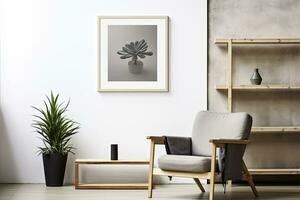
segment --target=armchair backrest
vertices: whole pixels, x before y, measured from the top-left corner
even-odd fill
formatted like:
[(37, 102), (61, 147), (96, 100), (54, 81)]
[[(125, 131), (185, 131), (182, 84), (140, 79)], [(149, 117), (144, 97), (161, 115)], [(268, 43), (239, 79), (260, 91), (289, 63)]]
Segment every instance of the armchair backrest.
[(194, 123), (192, 137), (192, 155), (211, 156), (211, 145), (209, 142), (210, 139), (248, 139), (251, 130), (252, 122), (252, 118), (249, 114), (240, 112), (238, 113), (226, 113), (218, 112), (202, 111), (197, 114)]

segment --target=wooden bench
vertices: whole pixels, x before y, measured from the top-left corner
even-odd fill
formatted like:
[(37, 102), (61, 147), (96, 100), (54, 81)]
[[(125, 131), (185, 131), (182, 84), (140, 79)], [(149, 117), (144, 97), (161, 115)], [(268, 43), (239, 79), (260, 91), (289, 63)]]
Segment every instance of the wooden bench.
[(86, 159), (76, 159), (74, 163), (75, 165), (75, 181), (74, 186), (75, 184), (75, 189), (147, 189), (148, 187), (148, 183), (97, 183), (95, 184), (81, 183), (79, 179), (79, 165), (85, 164), (86, 165), (149, 165), (149, 161), (128, 160), (106, 160)]

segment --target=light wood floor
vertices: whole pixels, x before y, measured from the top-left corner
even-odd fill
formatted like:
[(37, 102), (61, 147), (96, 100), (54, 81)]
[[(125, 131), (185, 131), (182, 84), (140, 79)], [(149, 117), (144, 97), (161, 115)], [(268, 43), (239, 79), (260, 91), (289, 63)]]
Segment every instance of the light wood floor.
[[(140, 200), (147, 199), (147, 190), (75, 190), (73, 186), (55, 187), (46, 187), (42, 184), (0, 184), (0, 200), (118, 200), (116, 199), (125, 200)], [(192, 184), (179, 185), (173, 184), (171, 185), (163, 185), (157, 186), (153, 192), (153, 200), (157, 199), (168, 200), (208, 199), (208, 193), (201, 194), (196, 185)], [(261, 196), (256, 200), (293, 200), (300, 199), (300, 186), (258, 186), (257, 188)], [(255, 199), (254, 198), (248, 186), (239, 186), (233, 185), (232, 193), (228, 192), (224, 196), (221, 185), (217, 185), (216, 190), (216, 200), (228, 200), (232, 199), (241, 200)], [(203, 185), (207, 188), (208, 188), (208, 185)]]

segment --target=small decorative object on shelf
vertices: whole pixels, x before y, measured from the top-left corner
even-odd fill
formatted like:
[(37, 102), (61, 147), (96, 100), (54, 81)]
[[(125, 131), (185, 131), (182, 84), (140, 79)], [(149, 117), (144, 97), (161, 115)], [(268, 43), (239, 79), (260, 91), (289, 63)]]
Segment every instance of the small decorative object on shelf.
[(111, 144), (111, 160), (118, 160), (118, 144)]
[(259, 73), (258, 68), (255, 68), (254, 72), (250, 80), (251, 82), (251, 84), (256, 85), (260, 85), (262, 81), (262, 78)]

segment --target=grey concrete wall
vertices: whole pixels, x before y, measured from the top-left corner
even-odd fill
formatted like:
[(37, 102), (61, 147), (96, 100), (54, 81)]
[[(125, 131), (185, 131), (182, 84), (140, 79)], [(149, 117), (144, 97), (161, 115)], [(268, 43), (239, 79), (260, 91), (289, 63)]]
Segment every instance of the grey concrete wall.
[[(208, 104), (209, 110), (220, 111), (226, 111), (227, 95), (214, 89), (216, 84), (227, 84), (227, 65), (226, 48), (214, 44), (214, 39), (219, 38), (300, 38), (300, 1), (294, 0), (209, 0), (209, 58), (208, 81)], [(234, 76), (233, 84), (250, 84), (249, 80), (253, 72), (254, 68), (259, 67), (263, 79), (263, 83), (285, 83), (287, 84), (300, 83), (300, 46), (291, 46), (285, 45), (269, 46), (265, 45), (249, 46), (242, 45), (240, 46), (235, 46), (233, 50)], [(282, 92), (277, 93), (271, 92), (235, 92), (233, 95), (233, 111), (245, 111), (251, 114), (254, 118), (254, 125), (259, 126), (278, 126), (282, 125), (289, 126), (300, 125), (300, 93), (294, 93)], [(300, 133), (270, 134), (252, 134), (251, 137), (252, 142), (248, 147), (246, 151), (246, 162), (249, 168), (300, 168), (300, 156), (297, 155), (300, 150)]]

